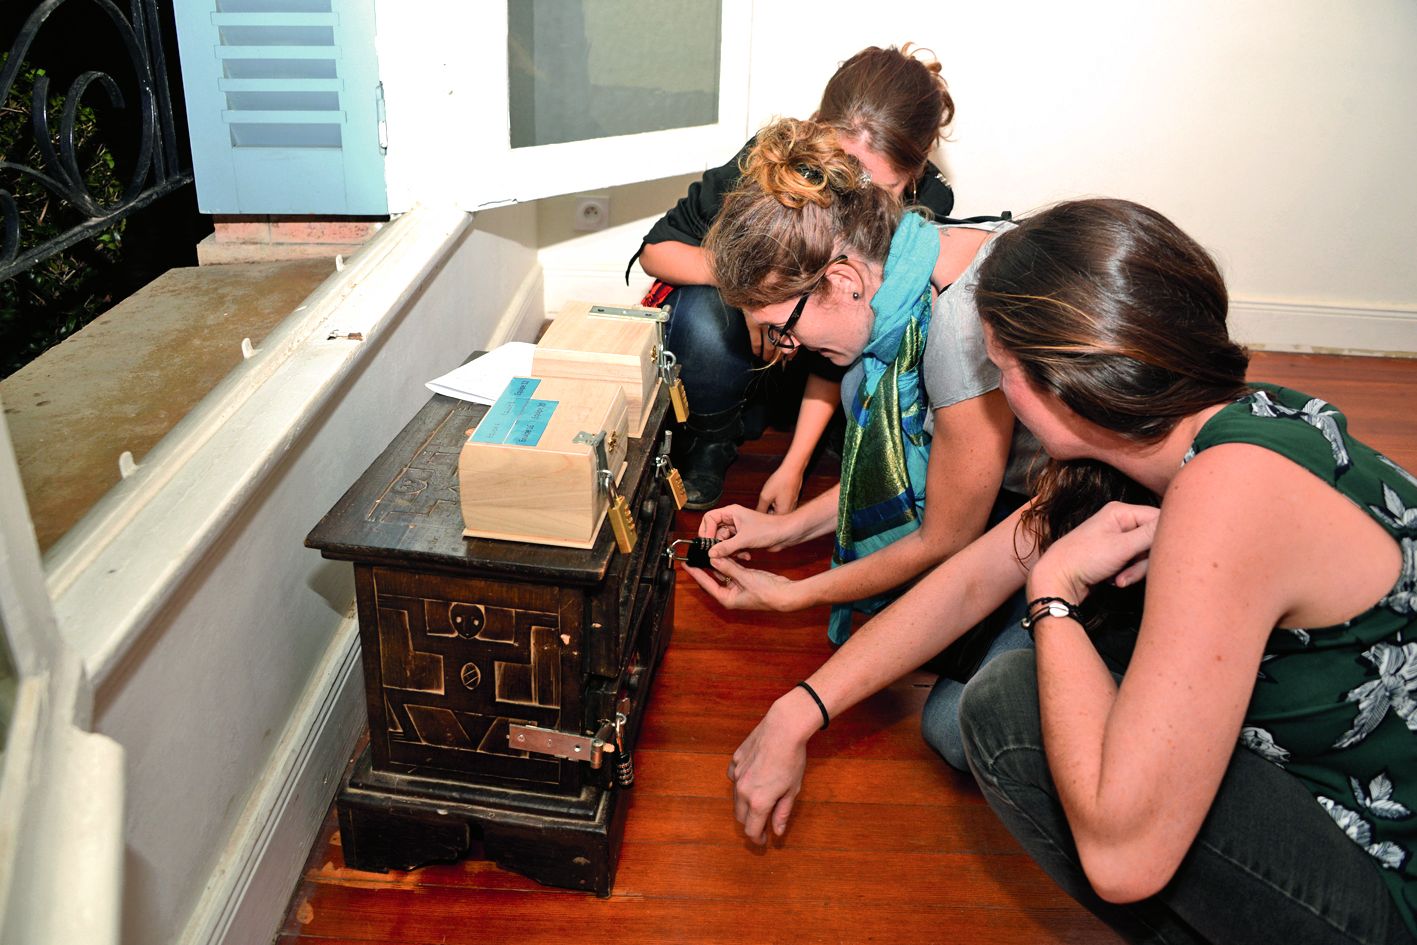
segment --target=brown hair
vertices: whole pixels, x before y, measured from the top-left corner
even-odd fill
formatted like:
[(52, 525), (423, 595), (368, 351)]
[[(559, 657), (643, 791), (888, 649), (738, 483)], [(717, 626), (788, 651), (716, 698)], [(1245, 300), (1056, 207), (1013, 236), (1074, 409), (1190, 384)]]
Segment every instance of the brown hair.
[[(1162, 215), (1138, 204), (1112, 198), (1067, 202), (1032, 216), (996, 238), (991, 252), (980, 266), (976, 296), (981, 317), (992, 330), (995, 342), (1012, 354), (1035, 387), (1053, 394), (1085, 420), (1141, 444), (1159, 442), (1184, 418), (1210, 406), (1235, 399), (1244, 394), (1248, 352), (1229, 338), (1226, 322), (1228, 298), (1223, 279), (1211, 255)], [(1113, 499), (1156, 501), (1143, 489), (1101, 462), (1052, 462), (1040, 477), (1037, 499), (1025, 522), (1043, 547)]]
[(945, 127), (954, 119), (954, 105), (937, 60), (915, 58), (921, 50), (908, 43), (899, 48), (868, 47), (844, 62), (826, 85), (815, 120), (835, 127), (846, 138), (860, 138), (867, 147), (885, 157), (891, 165), (914, 181), (920, 174)]
[(869, 183), (859, 162), (839, 148), (834, 129), (818, 122), (781, 119), (763, 129), (743, 163), (740, 184), (727, 196), (703, 244), (711, 256), (714, 276), (724, 302), (736, 308), (757, 307), (789, 299), (812, 288), (833, 257), (841, 253), (883, 264), (903, 210), (899, 198)]

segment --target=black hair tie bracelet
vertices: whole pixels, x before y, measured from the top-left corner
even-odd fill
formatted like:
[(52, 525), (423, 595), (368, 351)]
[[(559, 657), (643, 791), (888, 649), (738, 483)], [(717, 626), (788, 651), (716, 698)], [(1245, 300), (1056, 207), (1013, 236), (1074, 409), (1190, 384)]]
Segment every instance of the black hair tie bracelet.
[(1029, 601), (1026, 607), (1026, 615), (1021, 619), (1020, 624), (1032, 640), (1034, 636), (1034, 628), (1037, 622), (1046, 617), (1067, 617), (1083, 623), (1083, 616), (1078, 606), (1062, 598), (1047, 596)]
[(800, 681), (795, 685), (805, 690), (816, 704), (819, 709), (822, 716), (823, 722), (819, 730), (823, 730), (827, 729), (830, 723), (830, 717), (823, 701), (809, 684), (805, 681)]

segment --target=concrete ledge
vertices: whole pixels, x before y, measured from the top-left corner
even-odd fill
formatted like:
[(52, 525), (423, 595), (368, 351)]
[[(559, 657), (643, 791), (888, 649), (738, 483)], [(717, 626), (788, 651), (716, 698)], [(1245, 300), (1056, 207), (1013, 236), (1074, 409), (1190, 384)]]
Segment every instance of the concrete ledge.
[(333, 258), (208, 268), (194, 267), (170, 270), (1, 383), (8, 422), (41, 552), (48, 550), (121, 479), (119, 457), (127, 451), (140, 464), (174, 425), (243, 362), (243, 338), (259, 349), (269, 334), (335, 270)]

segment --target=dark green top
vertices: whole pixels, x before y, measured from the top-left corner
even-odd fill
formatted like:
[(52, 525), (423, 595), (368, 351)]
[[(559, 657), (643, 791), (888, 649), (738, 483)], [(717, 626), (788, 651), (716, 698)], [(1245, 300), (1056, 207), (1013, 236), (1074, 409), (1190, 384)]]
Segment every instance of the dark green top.
[[(1241, 734), (1241, 743), (1299, 778), (1344, 833), (1372, 856), (1408, 927), (1417, 933), (1417, 868), (1412, 855), (1417, 848), (1417, 613), (1417, 478), (1348, 434), (1345, 415), (1323, 400), (1280, 387), (1256, 384), (1252, 393), (1221, 410), (1201, 428), (1186, 459), (1221, 443), (1248, 443), (1279, 453), (1331, 485), (1385, 529), (1402, 550), (1402, 568), (1395, 586), (1370, 608), (1339, 625), (1319, 628), (1275, 628), (1269, 639)], [(1257, 553), (1253, 567), (1264, 567), (1263, 554)]]

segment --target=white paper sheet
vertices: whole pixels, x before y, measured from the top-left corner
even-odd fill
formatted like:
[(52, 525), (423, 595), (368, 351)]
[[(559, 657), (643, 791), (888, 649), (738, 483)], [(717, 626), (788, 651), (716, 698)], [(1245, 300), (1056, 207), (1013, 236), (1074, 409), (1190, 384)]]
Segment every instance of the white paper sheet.
[(447, 373), (426, 383), (427, 388), (435, 393), (477, 403), (492, 405), (513, 377), (530, 375), (535, 344), (526, 342), (509, 342)]

